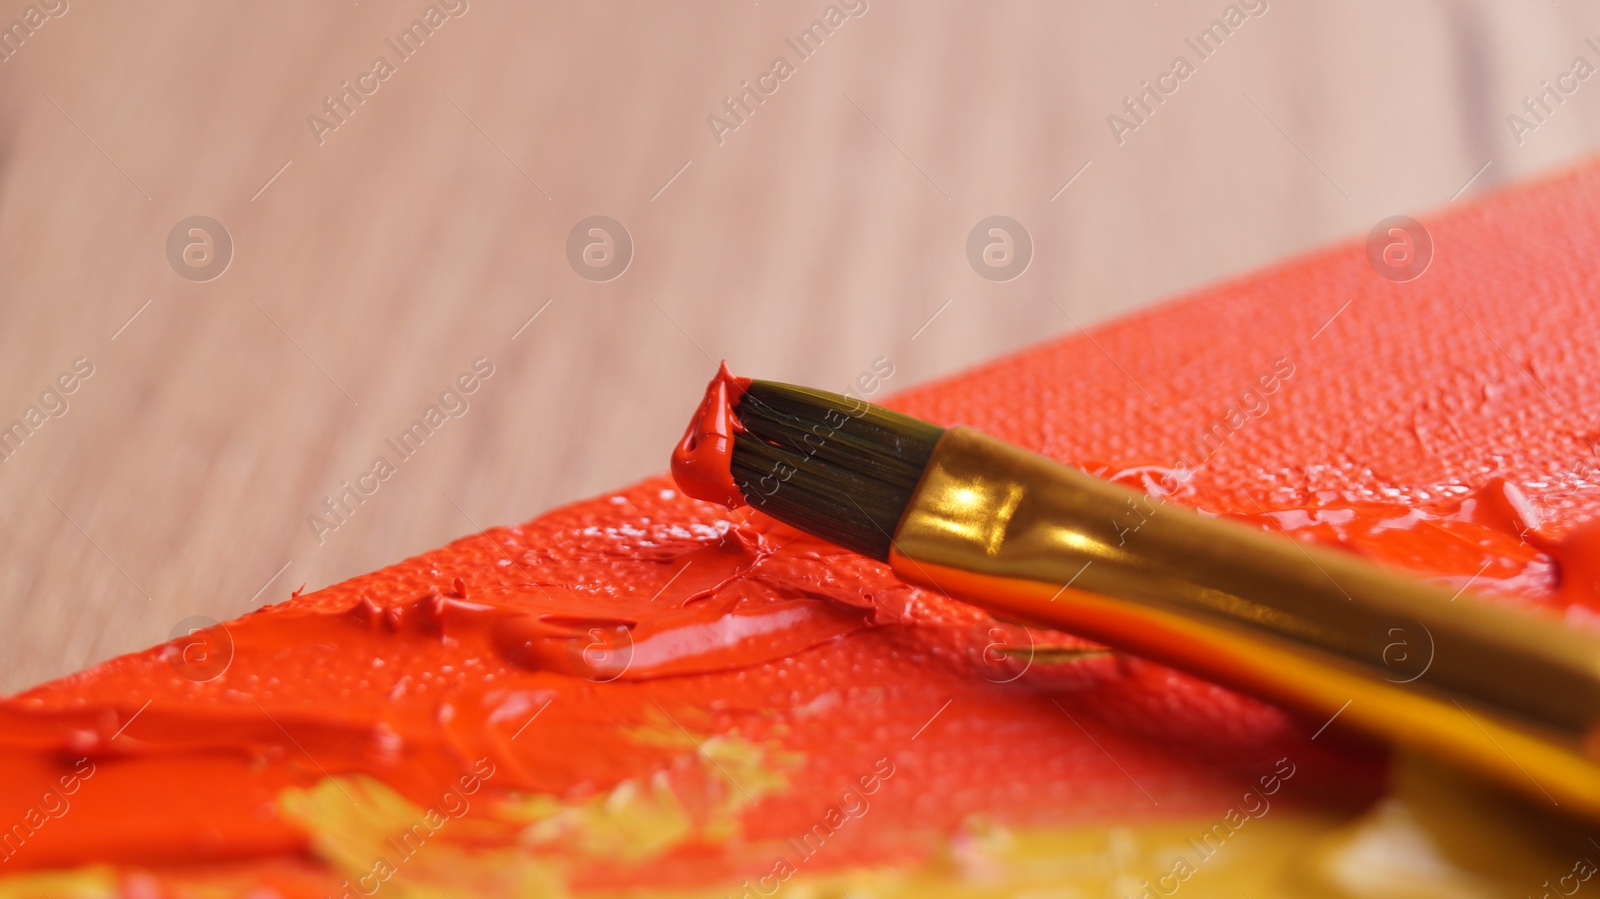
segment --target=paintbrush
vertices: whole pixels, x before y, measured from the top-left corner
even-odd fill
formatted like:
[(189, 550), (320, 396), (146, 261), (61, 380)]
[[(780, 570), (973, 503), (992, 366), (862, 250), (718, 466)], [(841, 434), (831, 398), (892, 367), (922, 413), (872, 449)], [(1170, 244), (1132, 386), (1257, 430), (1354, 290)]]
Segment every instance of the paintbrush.
[(673, 456), (674, 477), (686, 494), (730, 506), (745, 505), (825, 541), (890, 564), (899, 579), (976, 605), (998, 616), (1067, 631), (1300, 712), (1314, 722), (1333, 722), (1457, 765), (1537, 799), (1599, 819), (1600, 642), (1538, 615), (1451, 593), (1343, 553), (1201, 514), (1109, 482), (965, 427), (945, 428), (849, 397), (783, 383), (735, 378), (723, 366)]

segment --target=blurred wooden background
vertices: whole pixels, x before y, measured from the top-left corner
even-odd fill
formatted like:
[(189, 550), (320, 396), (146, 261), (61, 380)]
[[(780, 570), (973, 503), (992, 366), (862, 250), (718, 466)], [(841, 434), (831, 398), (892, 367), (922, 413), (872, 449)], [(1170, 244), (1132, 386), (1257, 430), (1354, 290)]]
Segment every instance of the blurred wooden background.
[[(494, 524), (510, 522), (659, 471), (717, 357), (743, 371), (841, 389), (880, 356), (892, 361), (891, 388), (911, 385), (1335, 239), (1362, 236), (1385, 215), (1429, 210), (1587, 154), (1597, 141), (1600, 79), (1585, 83), (1518, 145), (1505, 118), (1585, 54), (1600, 17), (1591, 5), (1519, 2), (1258, 2), (1203, 62), (1187, 43), (1228, 9), (1222, 0), (1165, 3), (839, 4), (831, 31), (799, 55), (792, 44), (828, 3), (722, 0), (687, 7), (616, 2), (529, 4), (498, 0), (229, 3), (6, 0), (0, 103), (0, 426), (46, 404), (0, 467), (0, 690), (13, 691), (166, 638), (189, 615), (227, 619), (304, 586), (318, 588)], [(480, 356), (494, 371), (446, 422), (335, 531), (317, 534), (307, 518), (358, 476)], [(1034, 247), (1026, 270), (1009, 282), (981, 278), (966, 251), (975, 224), (998, 214), (1022, 223)], [(626, 269), (608, 282), (568, 258), (568, 233), (595, 214), (620, 222), (634, 247)], [(221, 277), (199, 283), (181, 275), (219, 245), (169, 259), (168, 234), (197, 214), (225, 227), (234, 249)], [(1197, 69), (1119, 146), (1106, 119), (1182, 55)], [(735, 131), (707, 124), (745, 84), (776, 88)], [(44, 391), (83, 357), (94, 371), (59, 407)], [(339, 125), (324, 104), (347, 83), (369, 93)], [(403, 55), (391, 40), (430, 14)]]

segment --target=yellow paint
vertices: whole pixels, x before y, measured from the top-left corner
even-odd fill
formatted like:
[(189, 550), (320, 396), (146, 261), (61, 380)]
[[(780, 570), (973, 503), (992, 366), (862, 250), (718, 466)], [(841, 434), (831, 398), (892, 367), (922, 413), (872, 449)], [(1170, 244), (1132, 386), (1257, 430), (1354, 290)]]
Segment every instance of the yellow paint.
[(33, 872), (0, 880), (0, 899), (111, 899), (118, 896), (117, 879), (114, 867), (109, 865), (93, 865), (70, 870)]
[[(974, 816), (956, 834), (936, 840), (937, 850), (914, 864), (838, 869), (829, 859), (832, 842), (796, 864), (782, 882), (730, 879), (691, 890), (645, 890), (597, 894), (608, 899), (750, 899), (768, 895), (791, 899), (1142, 899), (1168, 895), (1192, 899), (1470, 899), (1506, 896), (1600, 895), (1600, 842), (1589, 842), (1587, 828), (1522, 798), (1420, 760), (1397, 761), (1394, 793), (1354, 820), (1274, 805), (1255, 818), (1219, 817), (1013, 828)], [(480, 792), (471, 815), (447, 820), (409, 856), (398, 858), (395, 840), (428, 812), (369, 778), (328, 779), (310, 790), (285, 792), (281, 807), (312, 835), (316, 853), (339, 881), (373, 876), (375, 858), (394, 859), (380, 895), (402, 899), (498, 899), (517, 896), (569, 898), (571, 873), (577, 866), (614, 865), (648, 872), (653, 858), (687, 844), (725, 843), (715, 834), (740, 815), (760, 814), (738, 790), (729, 791), (712, 820), (695, 822), (662, 776), (626, 782), (606, 794), (568, 806), (545, 794), (488, 801)], [(36, 873), (0, 880), (0, 899), (107, 899), (115, 894), (116, 875), (108, 865), (72, 871)], [(766, 791), (773, 781), (764, 748), (732, 739), (719, 744), (696, 740), (707, 776), (721, 767)], [(741, 841), (734, 835), (724, 844), (756, 877), (773, 872), (772, 859), (794, 853), (789, 846)], [(238, 884), (245, 867), (221, 864), (210, 870), (173, 872), (191, 896), (210, 896), (211, 888)]]

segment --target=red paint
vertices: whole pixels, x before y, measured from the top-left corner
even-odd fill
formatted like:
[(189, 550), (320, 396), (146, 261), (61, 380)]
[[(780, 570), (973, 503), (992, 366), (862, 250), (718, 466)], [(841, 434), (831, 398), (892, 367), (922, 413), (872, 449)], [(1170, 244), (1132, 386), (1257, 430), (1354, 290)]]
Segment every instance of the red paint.
[[(843, 837), (808, 859), (801, 875), (943, 857), (971, 824), (1108, 826), (1152, 816), (1215, 816), (1282, 756), (1301, 770), (1272, 807), (1360, 805), (1383, 790), (1380, 757), (1273, 709), (1154, 665), (1111, 655), (1071, 664), (1027, 661), (1028, 645), (1084, 645), (1067, 635), (1031, 632), (898, 582), (884, 566), (818, 543), (778, 524), (693, 501), (662, 477), (481, 535), (227, 623), (235, 655), (222, 677), (197, 684), (174, 671), (175, 646), (151, 648), (0, 701), (0, 836), (85, 758), (95, 769), (0, 867), (0, 872), (112, 861), (129, 893), (208, 882), (269, 883), (285, 896), (341, 894), (341, 882), (300, 824), (275, 813), (279, 793), (334, 777), (378, 779), (426, 807), (481, 757), (496, 766), (465, 818), (436, 839), (481, 861), (451, 869), (463, 884), (489, 878), (504, 846), (563, 863), (574, 890), (666, 885), (723, 894), (772, 869), (773, 846), (808, 830), (840, 792), (886, 757), (897, 770)], [(1398, 286), (1374, 276), (1356, 242), (1095, 330), (1094, 343), (1075, 335), (895, 398), (890, 405), (940, 424), (968, 423), (1019, 444), (1136, 485), (1178, 464), (1207, 431), (1226, 436), (1170, 500), (1345, 549), (1459, 587), (1592, 626), (1600, 617), (1600, 485), (1590, 480), (1600, 321), (1593, 313), (1596, 257), (1553, 249), (1600, 244), (1600, 166), (1463, 207), (1428, 223), (1444, 253), (1421, 280)], [(568, 805), (602, 797), (622, 783), (670, 788), (694, 823), (740, 792), (701, 756), (733, 741), (758, 748), (781, 780), (738, 817), (739, 832), (710, 830), (639, 863), (594, 856), (575, 832), (528, 849), (525, 818), (501, 809), (534, 793)], [(735, 424), (722, 414), (741, 382), (720, 372), (723, 388), (687, 453), (712, 461)], [(1278, 356), (1295, 366), (1253, 418), (1212, 428)]]
[(1554, 556), (1558, 562), (1557, 571), (1559, 600), (1568, 610), (1581, 609), (1585, 614), (1573, 616), (1589, 627), (1600, 630), (1600, 517), (1586, 522), (1571, 531), (1556, 544)]
[(750, 383), (750, 379), (733, 377), (724, 361), (711, 381), (683, 437), (671, 456), (671, 472), (680, 489), (690, 496), (730, 508), (745, 505), (744, 496), (732, 479), (731, 464), (735, 435), (745, 430), (732, 410)]

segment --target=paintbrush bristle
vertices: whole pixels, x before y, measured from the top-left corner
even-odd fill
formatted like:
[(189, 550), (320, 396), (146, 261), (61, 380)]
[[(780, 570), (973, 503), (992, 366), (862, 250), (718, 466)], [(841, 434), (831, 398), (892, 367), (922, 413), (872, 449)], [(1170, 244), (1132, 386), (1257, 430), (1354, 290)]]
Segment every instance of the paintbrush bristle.
[(841, 395), (778, 382), (753, 380), (733, 409), (746, 430), (735, 437), (731, 467), (733, 478), (749, 505), (789, 525), (850, 550), (882, 561), (888, 558), (891, 539), (943, 429), (922, 420)]

